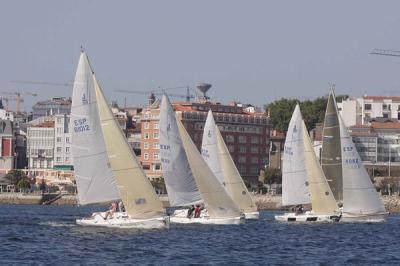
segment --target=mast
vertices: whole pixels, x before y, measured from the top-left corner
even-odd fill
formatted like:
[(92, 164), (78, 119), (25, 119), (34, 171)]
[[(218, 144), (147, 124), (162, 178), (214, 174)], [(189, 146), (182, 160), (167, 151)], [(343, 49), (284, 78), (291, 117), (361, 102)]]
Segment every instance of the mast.
[(102, 91), (94, 75), (93, 76), (100, 119), (110, 165), (115, 176), (123, 203), (128, 214), (133, 218), (144, 219), (163, 216), (164, 212), (163, 206), (149, 180), (145, 175), (142, 168), (137, 160), (135, 155), (126, 140), (125, 136), (110, 109), (106, 101)]

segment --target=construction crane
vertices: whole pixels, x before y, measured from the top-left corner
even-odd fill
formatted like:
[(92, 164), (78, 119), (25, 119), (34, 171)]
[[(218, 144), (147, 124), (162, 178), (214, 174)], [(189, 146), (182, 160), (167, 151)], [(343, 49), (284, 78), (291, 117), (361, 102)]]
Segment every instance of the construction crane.
[(12, 80), (9, 82), (13, 83), (22, 84), (31, 84), (42, 85), (57, 86), (61, 86), (72, 87), (73, 85), (73, 83), (67, 83), (69, 82), (63, 83), (56, 82), (42, 81), (38, 81), (20, 80)]
[(389, 56), (400, 57), (400, 51), (392, 50), (377, 49), (373, 49), (370, 53), (371, 54), (378, 55)]
[(164, 95), (166, 90), (177, 89), (182, 88), (186, 88), (187, 92), (186, 95), (182, 94), (178, 94), (170, 93), (166, 94), (170, 97), (178, 98), (182, 98), (186, 99), (187, 102), (190, 102), (190, 100), (196, 98), (196, 96), (190, 93), (190, 88), (188, 87), (177, 87), (173, 88), (163, 88), (165, 89), (160, 88), (155, 90), (147, 91), (142, 91), (124, 90), (120, 89), (114, 91), (121, 93), (140, 94), (144, 95), (148, 95), (150, 99), (151, 98), (154, 99), (156, 95), (159, 96)]
[(19, 113), (21, 112), (21, 105), (24, 101), (22, 95), (27, 95), (35, 97), (39, 95), (37, 93), (29, 92), (23, 91), (25, 92), (17, 92), (1, 91), (0, 94), (7, 95), (9, 96), (7, 97), (1, 97), (6, 100), (7, 104), (7, 110), (8, 108), (8, 101), (11, 100), (15, 100), (16, 102), (16, 112)]

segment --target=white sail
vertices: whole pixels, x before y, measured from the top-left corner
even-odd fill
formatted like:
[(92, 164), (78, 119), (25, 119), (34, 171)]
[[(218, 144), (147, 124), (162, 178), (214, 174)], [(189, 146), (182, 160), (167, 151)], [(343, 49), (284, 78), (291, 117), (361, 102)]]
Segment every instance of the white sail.
[(339, 116), (339, 120), (341, 140), (342, 167), (343, 175), (343, 214), (354, 214), (365, 215), (385, 213), (385, 208), (363, 164), (354, 144), (340, 115)]
[(116, 200), (120, 198), (115, 179), (108, 165), (108, 160), (99, 119), (94, 86), (92, 75), (92, 71), (86, 54), (83, 51), (80, 56), (75, 78), (72, 97), (71, 118), (72, 142), (72, 151), (74, 159), (74, 170), (77, 186), (79, 204), (88, 204)]
[(141, 166), (126, 139), (119, 124), (116, 120), (107, 103), (101, 89), (93, 75), (100, 120), (110, 164), (117, 182), (119, 191), (127, 213), (132, 217), (130, 218), (145, 219), (163, 216), (165, 212), (163, 206), (149, 180), (145, 175)]
[(234, 163), (217, 125), (216, 124), (211, 110), (209, 110), (203, 133), (202, 148), (202, 156), (214, 174), (225, 188), (237, 206), (244, 212), (254, 212), (258, 210), (252, 199)]
[(178, 118), (177, 121), (179, 131), (189, 163), (191, 169), (197, 185), (209, 214), (211, 218), (230, 218), (237, 217), (241, 215), (240, 211), (233, 201), (219, 182), (206, 163), (184, 127), (182, 123)]
[(310, 194), (311, 196), (312, 209), (315, 214), (336, 214), (339, 212), (338, 205), (335, 199), (328, 183), (325, 176), (318, 159), (315, 154), (312, 144), (305, 125), (303, 120), (302, 126), (303, 132), (303, 136), (305, 152), (305, 162), (309, 183)]
[(169, 200), (171, 206), (186, 206), (196, 204), (202, 202), (201, 196), (192, 173), (186, 154), (184, 150), (182, 141), (180, 137), (178, 127), (175, 116), (175, 113), (167, 96), (163, 94), (160, 110), (160, 115), (159, 128), (160, 134), (159, 139), (161, 160), (163, 175), (165, 182)]
[(305, 166), (304, 152), (303, 131), (302, 123), (303, 123), (299, 105), (296, 106), (289, 124), (285, 142), (282, 166), (282, 204), (286, 206), (310, 203), (310, 194), (308, 186), (308, 181), (307, 172)]

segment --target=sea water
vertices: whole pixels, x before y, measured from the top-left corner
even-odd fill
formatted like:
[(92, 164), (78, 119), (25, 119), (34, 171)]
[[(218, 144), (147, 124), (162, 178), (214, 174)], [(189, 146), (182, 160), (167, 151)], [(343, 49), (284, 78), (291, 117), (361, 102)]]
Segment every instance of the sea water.
[(90, 215), (92, 211), (102, 210), (100, 207), (11, 205), (0, 205), (0, 264), (65, 265), (119, 265), (123, 264), (136, 265), (186, 265), (190, 264), (217, 265), (317, 265), (396, 265), (400, 265), (400, 215), (391, 215), (386, 223), (376, 224), (287, 224), (274, 221), (273, 216), (279, 212), (262, 211), (260, 220), (248, 221), (242, 225), (171, 225), (169, 229), (152, 230), (117, 229), (77, 226), (74, 219)]

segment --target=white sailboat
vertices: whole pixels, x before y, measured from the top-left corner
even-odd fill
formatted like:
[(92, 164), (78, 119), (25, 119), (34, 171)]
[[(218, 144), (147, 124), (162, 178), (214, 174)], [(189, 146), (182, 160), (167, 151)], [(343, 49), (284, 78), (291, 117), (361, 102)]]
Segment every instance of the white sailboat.
[(246, 219), (259, 219), (259, 213), (256, 206), (239, 173), (234, 163), (217, 125), (216, 124), (211, 110), (209, 110), (205, 124), (203, 133), (202, 146), (201, 152), (204, 159), (218, 180), (228, 193), (232, 199), (244, 214)]
[[(193, 204), (199, 200), (197, 192), (194, 186), (193, 179), (206, 209), (202, 216), (195, 218), (187, 218), (187, 211), (178, 210), (170, 217), (170, 221), (174, 223), (182, 223), (186, 224), (190, 223), (213, 224), (239, 224), (243, 222), (244, 218), (239, 209), (232, 200), (209, 168), (181, 122), (176, 116), (166, 95), (163, 95), (161, 112), (165, 114), (160, 117), (160, 131), (163, 136), (160, 144), (165, 146), (161, 147), (162, 151), (162, 162), (166, 169), (166, 180), (169, 197), (177, 199), (180, 194), (178, 205)], [(170, 170), (178, 167), (184, 167), (174, 179), (168, 179)], [(185, 154), (179, 157), (184, 161), (177, 162), (176, 157), (178, 152)], [(183, 202), (182, 195), (188, 196)], [(178, 185), (179, 181), (184, 184)]]
[[(287, 137), (285, 144), (285, 157), (283, 167), (289, 166), (283, 169), (283, 195), (287, 196), (282, 200), (288, 205), (301, 205), (307, 203), (311, 203), (311, 210), (307, 211), (293, 212), (275, 216), (275, 220), (283, 222), (328, 222), (339, 221), (340, 215), (337, 204), (313, 149), (305, 124), (301, 117), (299, 105), (297, 105), (289, 125)], [(300, 159), (304, 164), (299, 164)]]
[(384, 222), (388, 214), (385, 209), (384, 205), (369, 176), (365, 168), (353, 142), (340, 115), (339, 116), (340, 131), (342, 158), (343, 184), (343, 197), (342, 222)]
[[(119, 195), (124, 205), (125, 211), (121, 211), (112, 213), (105, 212), (101, 213), (94, 213), (90, 218), (77, 219), (77, 223), (81, 225), (113, 227), (122, 228), (163, 228), (169, 226), (169, 217), (166, 215), (161, 202), (158, 198), (151, 184), (145, 175), (141, 167), (126, 140), (106, 101), (94, 75), (90, 75), (92, 80), (89, 84), (88, 89), (95, 100), (93, 103), (97, 106), (98, 115), (96, 119), (96, 123), (100, 124), (108, 159), (106, 163), (112, 170)], [(102, 184), (101, 190), (92, 193), (101, 193), (104, 191), (116, 189), (112, 186), (107, 187), (108, 184)], [(104, 167), (96, 161), (91, 165), (86, 165), (87, 168)], [(78, 193), (86, 193), (78, 184)], [(83, 126), (83, 130), (90, 129), (84, 124), (78, 126)], [(97, 176), (92, 176), (92, 180), (96, 180)], [(95, 147), (89, 146), (89, 150)], [(95, 138), (100, 136), (91, 136)], [(89, 75), (86, 79), (89, 80)]]

